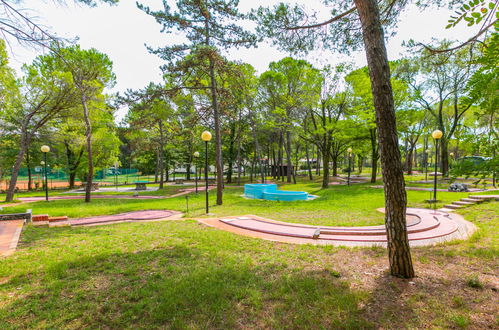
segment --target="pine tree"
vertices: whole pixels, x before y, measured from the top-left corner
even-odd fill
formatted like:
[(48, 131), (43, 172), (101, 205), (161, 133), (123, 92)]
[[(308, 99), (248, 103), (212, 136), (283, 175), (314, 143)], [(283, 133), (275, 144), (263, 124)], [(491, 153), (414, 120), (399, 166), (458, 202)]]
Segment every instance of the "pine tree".
[[(176, 31), (185, 33), (188, 43), (172, 45), (153, 50), (149, 48), (150, 52), (158, 55), (168, 63), (162, 68), (165, 73), (173, 73), (180, 70), (179, 65), (185, 66), (185, 62), (181, 64), (182, 60), (191, 55), (206, 58), (209, 64), (209, 82), (207, 87), (210, 91), (211, 103), (215, 134), (217, 186), (217, 205), (222, 205), (223, 173), (220, 109), (217, 90), (216, 69), (216, 59), (221, 57), (218, 54), (220, 49), (243, 46), (248, 47), (253, 46), (257, 41), (256, 36), (233, 23), (246, 17), (237, 10), (238, 0), (223, 1), (217, 0), (181, 0), (176, 2), (177, 10), (172, 10), (165, 1), (163, 10), (155, 11), (144, 5), (138, 4), (139, 8), (156, 19), (158, 23), (162, 25), (162, 32), (171, 33)], [(191, 61), (192, 65), (200, 65), (200, 61)], [(181, 88), (185, 86), (177, 86)]]

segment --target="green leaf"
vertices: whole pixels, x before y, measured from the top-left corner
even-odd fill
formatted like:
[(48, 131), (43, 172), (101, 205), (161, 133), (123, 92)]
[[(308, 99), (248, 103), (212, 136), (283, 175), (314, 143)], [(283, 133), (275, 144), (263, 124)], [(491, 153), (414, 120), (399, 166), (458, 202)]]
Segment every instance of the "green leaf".
[(453, 25), (454, 24), (449, 24), (444, 28), (447, 29), (448, 29), (452, 27)]
[(480, 18), (481, 16), (481, 14), (476, 12), (472, 12), (471, 15), (472, 16), (476, 18)]
[(491, 10), (495, 8), (495, 4), (493, 2), (489, 2), (489, 9), (491, 9)]
[(471, 7), (466, 4), (465, 4), (461, 7), (465, 9), (465, 10), (469, 10), (470, 8)]

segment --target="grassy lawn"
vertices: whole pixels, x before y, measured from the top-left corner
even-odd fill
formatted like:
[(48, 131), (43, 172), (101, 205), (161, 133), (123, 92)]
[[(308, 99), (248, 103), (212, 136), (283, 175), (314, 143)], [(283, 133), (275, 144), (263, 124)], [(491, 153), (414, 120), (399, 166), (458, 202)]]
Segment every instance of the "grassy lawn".
[[(210, 191), (210, 211), (217, 216), (224, 216), (252, 214), (277, 220), (309, 224), (350, 226), (361, 225), (373, 225), (382, 224), (384, 220), (383, 214), (375, 210), (384, 206), (384, 195), (382, 189), (369, 188), (370, 184), (357, 184), (349, 186), (331, 186), (327, 189), (321, 189), (318, 181), (308, 181), (304, 179), (297, 184), (281, 184), (280, 189), (306, 191), (320, 197), (311, 201), (282, 202), (254, 200), (241, 197), (243, 193), (243, 187), (227, 187), (224, 191), (224, 204), (220, 206), (215, 205), (215, 191)], [(129, 199), (94, 199), (89, 205), (81, 200), (62, 200), (21, 204), (11, 207), (6, 207), (0, 212), (5, 213), (23, 212), (29, 208), (36, 214), (48, 214), (52, 216), (59, 216), (66, 215), (72, 218), (79, 217), (106, 214), (113, 214), (130, 211), (149, 209), (167, 209), (176, 210), (186, 213), (186, 217), (205, 217), (205, 196), (202, 191), (198, 194), (189, 194), (189, 212), (187, 212), (186, 196), (157, 200)], [(423, 191), (407, 191), (409, 207), (431, 207), (424, 201), (430, 197), (430, 193)], [(436, 204), (437, 208), (468, 195), (468, 193), (437, 192), (440, 202)], [(147, 192), (151, 195), (157, 195), (170, 196), (187, 186), (167, 186), (163, 189), (155, 192)]]
[[(121, 224), (79, 228), (43, 228), (28, 226), (22, 236), (22, 242), (17, 252), (0, 263), (0, 322), (2, 329), (27, 328), (432, 328), (466, 327), (479, 328), (498, 327), (497, 311), (498, 299), (497, 291), (498, 247), (498, 203), (486, 203), (461, 211), (464, 216), (478, 225), (480, 230), (471, 240), (424, 248), (414, 248), (412, 254), (418, 278), (409, 281), (388, 277), (386, 250), (379, 248), (353, 249), (284, 244), (249, 238), (206, 227), (192, 220)], [(317, 200), (318, 208), (330, 205), (346, 215), (353, 204), (344, 200), (368, 198), (382, 200), (382, 191), (354, 186), (342, 191), (349, 197), (341, 199), (341, 186), (321, 193), (324, 201)], [(238, 197), (240, 191), (227, 189), (226, 206), (212, 209), (218, 214), (224, 207), (242, 214), (251, 209), (266, 210)], [(288, 214), (298, 214), (314, 211), (312, 207), (297, 204), (289, 207)], [(95, 211), (105, 206), (96, 200), (89, 207)], [(69, 200), (47, 204), (60, 209)], [(369, 200), (359, 208), (366, 209), (377, 203)], [(159, 202), (178, 204), (183, 200), (170, 199)], [(146, 201), (150, 207), (158, 201)], [(138, 206), (133, 202), (125, 208)]]

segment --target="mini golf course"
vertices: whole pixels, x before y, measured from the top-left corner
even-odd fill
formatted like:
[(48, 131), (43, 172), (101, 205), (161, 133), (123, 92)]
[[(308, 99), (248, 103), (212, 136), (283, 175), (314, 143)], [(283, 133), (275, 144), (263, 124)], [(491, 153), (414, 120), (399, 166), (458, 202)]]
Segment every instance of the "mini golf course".
[[(202, 223), (220, 229), (247, 236), (282, 242), (304, 244), (340, 245), (353, 246), (385, 246), (387, 241), (385, 225), (375, 226), (344, 227), (313, 226), (283, 222), (267, 219), (252, 215), (235, 217), (227, 217), (219, 219), (197, 219)], [(457, 239), (466, 239), (477, 229), (473, 224), (463, 219), (460, 215), (427, 209), (407, 208), (407, 224), (409, 240), (411, 245), (431, 245), (442, 242)], [(384, 212), (383, 208), (378, 211)]]

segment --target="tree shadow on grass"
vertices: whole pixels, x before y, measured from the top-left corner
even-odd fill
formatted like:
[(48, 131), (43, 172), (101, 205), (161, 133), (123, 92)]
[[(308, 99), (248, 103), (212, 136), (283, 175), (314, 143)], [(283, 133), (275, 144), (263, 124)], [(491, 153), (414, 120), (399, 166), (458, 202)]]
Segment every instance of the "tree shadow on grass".
[[(489, 288), (480, 289), (472, 288), (466, 285), (466, 274), (455, 274), (450, 277), (443, 278), (431, 272), (425, 273), (421, 272), (420, 276), (410, 280), (406, 280), (385, 275), (377, 279), (377, 283), (361, 313), (364, 319), (380, 328), (406, 329), (415, 328), (453, 328), (470, 327), (479, 329), (494, 328), (497, 324), (496, 314), (497, 306), (494, 300), (494, 291)], [(469, 317), (472, 313), (476, 317)]]
[(409, 327), (407, 321), (413, 320), (416, 316), (413, 309), (406, 301), (408, 293), (412, 290), (410, 281), (386, 275), (378, 278), (376, 285), (371, 294), (369, 299), (363, 309), (363, 316), (374, 324), (382, 328), (386, 326), (389, 328), (405, 328)]
[[(0, 313), (0, 323), (5, 322), (15, 327), (35, 328), (39, 327), (118, 328), (292, 328), (358, 328), (371, 326), (362, 319), (358, 305), (361, 297), (350, 290), (348, 285), (327, 271), (319, 272), (283, 269), (271, 264), (257, 265), (250, 261), (241, 261), (235, 255), (203, 250), (184, 245), (174, 245), (170, 247), (138, 252), (80, 257), (68, 262), (54, 263), (38, 274), (39, 282), (35, 282), (27, 294), (4, 305)], [(14, 290), (15, 277), (0, 286), (0, 291)]]
[[(36, 227), (29, 225), (24, 227), (18, 247), (18, 249), (36, 244), (40, 241), (50, 240), (54, 240), (54, 238), (76, 236), (83, 235), (85, 236), (89, 234), (88, 228), (83, 227), (71, 227), (67, 226), (61, 227)], [(92, 236), (105, 235), (109, 235), (109, 231), (104, 227), (100, 229), (92, 228), (91, 233)]]

